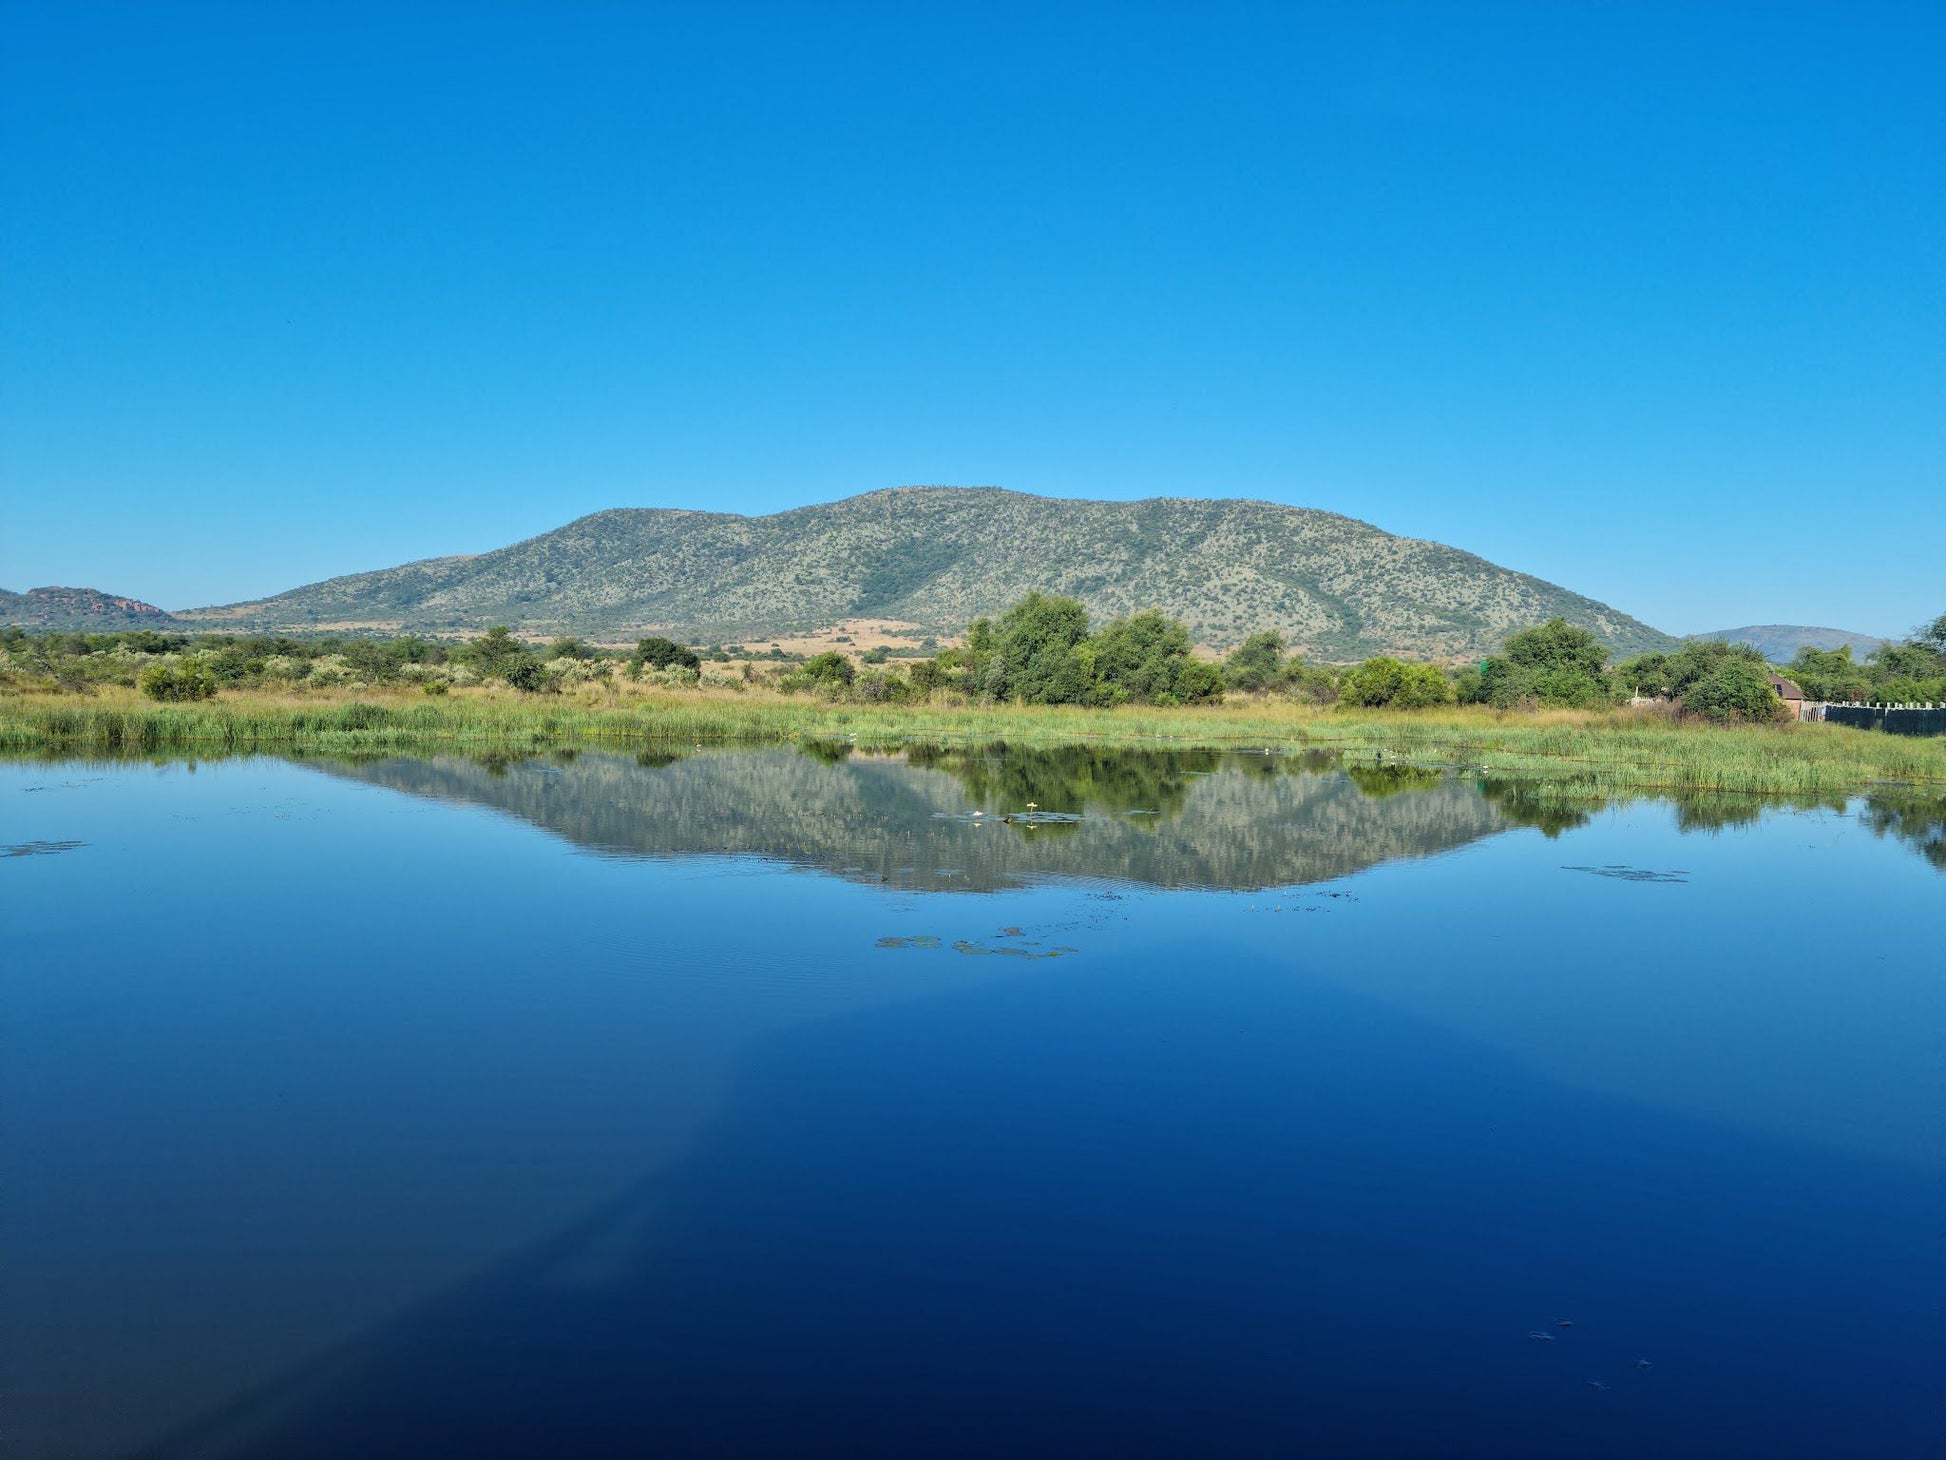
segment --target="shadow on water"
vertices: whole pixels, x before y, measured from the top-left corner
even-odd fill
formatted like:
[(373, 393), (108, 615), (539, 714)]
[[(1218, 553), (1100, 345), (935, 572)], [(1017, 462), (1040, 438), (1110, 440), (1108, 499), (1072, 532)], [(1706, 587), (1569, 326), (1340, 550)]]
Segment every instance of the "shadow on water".
[(1022, 978), (800, 1028), (754, 1051), (725, 1114), (682, 1160), (548, 1241), (149, 1451), (152, 1460), (369, 1457), (849, 1455), (1813, 1456), (1926, 1454), (1936, 1409), (1934, 1193), (1923, 1176), (1558, 1086), (1523, 1065), (1340, 988), (1242, 974), (1221, 989), (1101, 1019), (1100, 994), (1083, 979)]

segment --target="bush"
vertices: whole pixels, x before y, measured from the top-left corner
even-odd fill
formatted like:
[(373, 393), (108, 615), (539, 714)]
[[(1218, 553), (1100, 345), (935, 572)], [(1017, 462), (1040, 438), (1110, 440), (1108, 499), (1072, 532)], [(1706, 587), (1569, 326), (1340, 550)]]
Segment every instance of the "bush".
[(1452, 684), (1436, 665), (1405, 662), (1379, 655), (1345, 674), (1340, 687), (1340, 702), (1346, 706), (1414, 709), (1452, 703), (1456, 697)]
[(502, 676), (511, 687), (523, 693), (541, 693), (553, 688), (554, 682), (541, 663), (530, 657), (523, 657), (503, 667)]
[(143, 695), (160, 702), (182, 702), (206, 700), (216, 696), (218, 686), (216, 678), (199, 661), (185, 659), (174, 663), (162, 662), (151, 664), (142, 671), (137, 681)]
[(847, 686), (853, 683), (857, 675), (856, 667), (848, 655), (834, 650), (823, 652), (807, 660), (798, 672), (813, 683), (837, 686)]
[(1683, 712), (1721, 723), (1746, 721), (1759, 723), (1785, 718), (1789, 713), (1770, 686), (1767, 668), (1758, 658), (1733, 657), (1724, 659), (1701, 677), (1686, 685), (1681, 693)]
[(700, 670), (701, 658), (688, 648), (663, 636), (649, 636), (639, 641), (631, 661), (633, 672), (639, 674), (642, 665), (659, 671), (674, 667)]
[(1613, 697), (1604, 670), (1608, 651), (1590, 630), (1557, 617), (1542, 625), (1518, 631), (1505, 638), (1502, 655), (1488, 659), (1479, 668), (1477, 682), (1469, 675), (1457, 692), (1468, 702), (1485, 702), (1504, 708), (1533, 703), (1587, 709), (1607, 703)]
[(858, 675), (852, 691), (861, 703), (903, 703), (913, 698), (913, 690), (908, 681), (895, 673), (874, 671)]
[(849, 689), (857, 678), (857, 668), (849, 657), (835, 650), (821, 653), (807, 660), (780, 681), (779, 686), (784, 692), (793, 693), (814, 690), (830, 695), (839, 695)]
[(1283, 682), (1288, 693), (1301, 700), (1318, 705), (1335, 704), (1339, 697), (1340, 677), (1338, 671), (1328, 666), (1308, 666), (1302, 655), (1293, 654), (1284, 667)]
[[(981, 667), (979, 690), (994, 699), (1019, 699), (1031, 704), (1068, 704), (1088, 702), (1094, 689), (1092, 666), (1081, 650), (1088, 633), (1088, 615), (1082, 604), (1071, 598), (1032, 592), (999, 617), (991, 627), (991, 659)], [(981, 634), (970, 634), (969, 646), (979, 653)]]
[(1224, 665), (1224, 679), (1230, 687), (1243, 692), (1263, 692), (1275, 687), (1283, 677), (1285, 644), (1283, 637), (1277, 630), (1268, 630), (1251, 635), (1229, 655)]
[(1221, 669), (1192, 658), (1186, 627), (1152, 610), (1111, 622), (1077, 649), (1078, 660), (1091, 671), (1094, 684), (1090, 698), (1097, 704), (1110, 705), (1130, 702), (1175, 705), (1203, 702), (1220, 697), (1224, 686)]

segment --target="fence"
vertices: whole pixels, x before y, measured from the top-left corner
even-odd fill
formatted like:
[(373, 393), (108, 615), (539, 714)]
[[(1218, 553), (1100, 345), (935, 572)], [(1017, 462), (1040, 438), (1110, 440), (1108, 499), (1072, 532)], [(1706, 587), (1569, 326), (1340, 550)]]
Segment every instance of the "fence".
[(1877, 705), (1806, 703), (1801, 717), (1869, 729), (1881, 729), (1889, 733), (1916, 736), (1946, 735), (1946, 705)]

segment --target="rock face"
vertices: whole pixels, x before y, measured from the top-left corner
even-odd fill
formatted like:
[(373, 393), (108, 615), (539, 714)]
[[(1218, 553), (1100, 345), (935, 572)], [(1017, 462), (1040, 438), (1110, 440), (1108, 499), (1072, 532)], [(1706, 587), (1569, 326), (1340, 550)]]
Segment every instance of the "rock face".
[(707, 642), (764, 638), (856, 618), (892, 620), (948, 635), (1038, 589), (1074, 595), (1100, 619), (1156, 607), (1183, 619), (1200, 643), (1224, 649), (1259, 629), (1276, 628), (1313, 656), (1345, 660), (1383, 651), (1422, 657), (1477, 657), (1495, 649), (1508, 631), (1561, 615), (1595, 630), (1618, 654), (1671, 646), (1674, 641), (1614, 608), (1451, 547), (1397, 536), (1341, 515), (1256, 501), (1167, 498), (1122, 503), (1050, 499), (990, 488), (910, 487), (759, 517), (659, 509), (607, 510), (498, 551), (337, 578), (256, 602), (185, 615), (223, 627), (285, 629), (360, 624), (428, 630), (477, 630), (500, 622), (531, 634), (570, 632), (618, 639), (655, 631)]
[(179, 630), (185, 627), (175, 616), (152, 604), (94, 589), (48, 586), (17, 593), (0, 590), (0, 624), (42, 632), (114, 632), (134, 629)]

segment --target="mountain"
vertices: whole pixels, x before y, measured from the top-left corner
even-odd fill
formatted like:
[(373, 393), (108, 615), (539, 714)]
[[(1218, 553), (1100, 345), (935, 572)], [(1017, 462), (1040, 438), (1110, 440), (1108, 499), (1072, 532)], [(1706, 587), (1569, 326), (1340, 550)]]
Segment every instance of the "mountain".
[(1800, 648), (1807, 646), (1823, 650), (1834, 650), (1847, 645), (1852, 646), (1854, 658), (1860, 660), (1891, 641), (1881, 637), (1830, 628), (1790, 625), (1760, 625), (1714, 631), (1691, 636), (1697, 638), (1749, 644), (1757, 648), (1772, 663), (1786, 663), (1795, 657)]
[(907, 487), (759, 517), (666, 509), (620, 509), (596, 513), (533, 539), (475, 556), (433, 559), (302, 587), (269, 599), (184, 614), (206, 626), (292, 629), (359, 626), (473, 632), (499, 622), (531, 635), (573, 632), (616, 641), (658, 631), (698, 641), (758, 640), (855, 619), (888, 620), (949, 634), (1038, 588), (1074, 595), (1100, 618), (1158, 607), (1186, 621), (1197, 641), (1220, 649), (1271, 626), (1317, 657), (1345, 659), (1381, 652), (1470, 659), (1493, 651), (1509, 630), (1561, 615), (1592, 628), (1619, 654), (1672, 646), (1675, 641), (1611, 607), (1451, 547), (1402, 537), (1336, 514), (1257, 501), (1167, 498), (1120, 502), (1049, 499), (992, 488)]
[(17, 593), (0, 589), (0, 624), (42, 632), (113, 632), (137, 629), (180, 631), (186, 626), (170, 613), (145, 602), (92, 589), (48, 586)]

